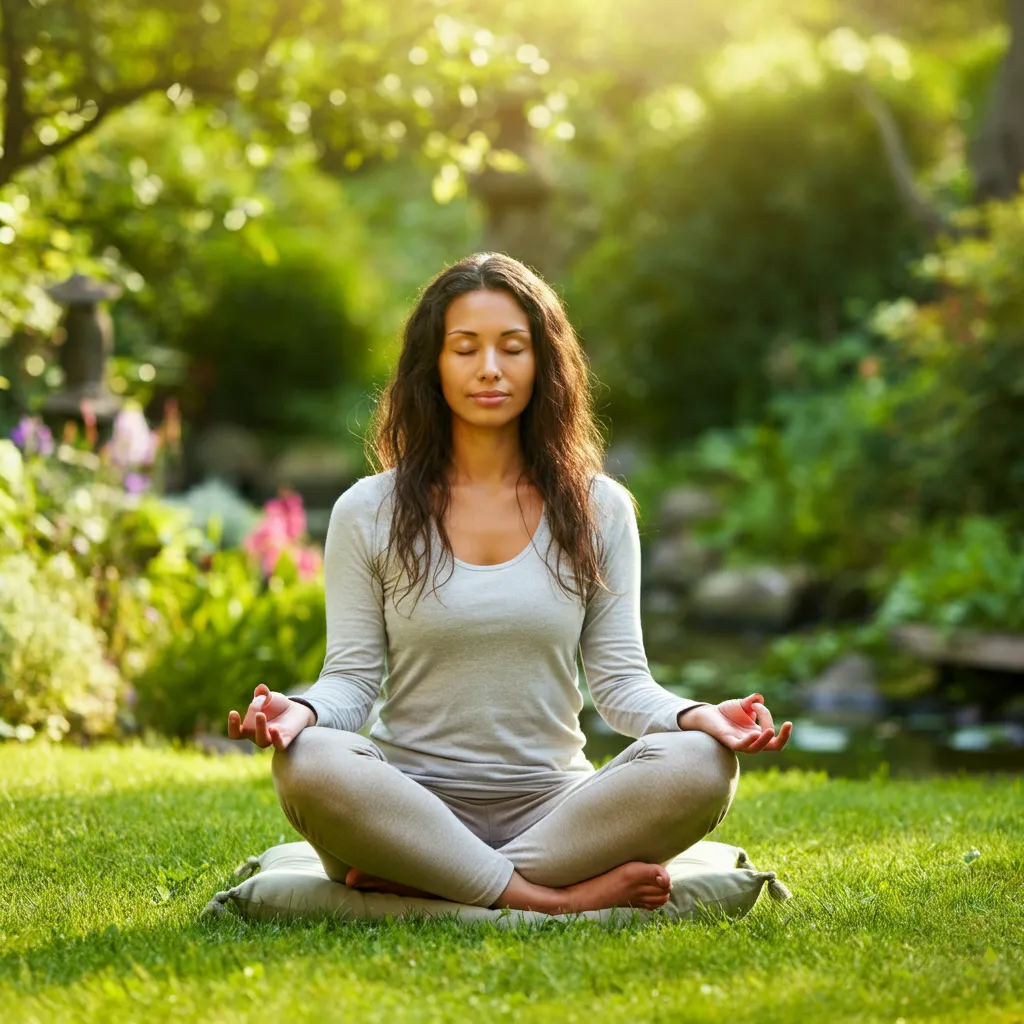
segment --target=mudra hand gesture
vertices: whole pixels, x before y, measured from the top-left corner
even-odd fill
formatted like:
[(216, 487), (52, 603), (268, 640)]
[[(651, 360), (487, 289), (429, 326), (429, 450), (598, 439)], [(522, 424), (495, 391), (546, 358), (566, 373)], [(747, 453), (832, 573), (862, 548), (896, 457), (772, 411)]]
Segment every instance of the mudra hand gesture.
[(743, 699), (730, 699), (715, 705), (698, 706), (686, 711), (678, 720), (682, 730), (701, 730), (713, 736), (732, 751), (753, 754), (763, 750), (778, 751), (784, 747), (792, 731), (792, 722), (786, 721), (776, 735), (772, 716), (763, 702), (762, 694), (754, 693)]
[(265, 748), (271, 745), (280, 750), (284, 750), (304, 728), (313, 724), (314, 716), (310, 708), (289, 698), (280, 692), (272, 691), (261, 682), (255, 687), (253, 700), (247, 710), (244, 720), (236, 710), (230, 710), (228, 718), (228, 736), (233, 739), (251, 739), (258, 747)]

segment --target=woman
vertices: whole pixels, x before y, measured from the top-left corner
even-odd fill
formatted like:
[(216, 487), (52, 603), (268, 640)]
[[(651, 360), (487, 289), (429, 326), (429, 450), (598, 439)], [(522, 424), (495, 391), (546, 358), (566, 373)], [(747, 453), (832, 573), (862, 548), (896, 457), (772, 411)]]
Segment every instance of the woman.
[[(408, 321), (396, 373), (378, 409), (369, 444), (385, 471), (358, 480), (335, 502), (325, 544), (327, 652), (320, 678), (301, 696), (290, 697), (259, 684), (245, 716), (229, 713), (229, 735), (273, 747), (272, 779), (287, 820), (314, 846), (330, 878), (357, 888), (556, 914), (616, 906), (659, 907), (669, 899), (668, 861), (714, 829), (727, 814), (739, 778), (736, 754), (782, 749), (792, 729), (787, 721), (778, 734), (759, 693), (713, 705), (675, 696), (651, 678), (643, 647), (639, 611), (640, 553), (635, 504), (626, 488), (602, 472), (602, 445), (593, 410), (586, 359), (555, 292), (524, 265), (504, 255), (484, 252), (455, 263), (428, 285)], [(577, 654), (596, 706), (609, 725), (636, 741), (598, 771), (584, 756)], [(386, 677), (386, 699), (367, 739), (359, 734)]]

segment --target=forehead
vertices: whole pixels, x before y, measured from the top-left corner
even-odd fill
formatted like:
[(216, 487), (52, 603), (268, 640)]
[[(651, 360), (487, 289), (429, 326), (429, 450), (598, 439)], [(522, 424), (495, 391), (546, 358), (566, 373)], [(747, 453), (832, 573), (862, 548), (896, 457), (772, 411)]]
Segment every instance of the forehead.
[(529, 321), (526, 313), (511, 294), (505, 291), (480, 289), (460, 295), (450, 303), (446, 310), (445, 317), (446, 331), (463, 327), (475, 330), (479, 327), (493, 326), (502, 328), (519, 327), (529, 329)]

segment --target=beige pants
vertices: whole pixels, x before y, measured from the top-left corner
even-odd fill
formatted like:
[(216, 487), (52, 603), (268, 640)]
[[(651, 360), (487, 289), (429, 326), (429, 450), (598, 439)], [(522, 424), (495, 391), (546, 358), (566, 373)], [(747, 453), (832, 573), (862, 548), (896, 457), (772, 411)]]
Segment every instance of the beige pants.
[(637, 740), (593, 774), (566, 773), (565, 781), (550, 789), (504, 798), (441, 795), (389, 764), (378, 747), (361, 734), (310, 725), (283, 751), (273, 751), (272, 780), (285, 817), (316, 851), (329, 877), (343, 883), (350, 866), (457, 902), (491, 908), (516, 870), (531, 883), (561, 887), (593, 877), (631, 860), (664, 864), (716, 828), (729, 810), (739, 779), (738, 757), (716, 739), (700, 731), (653, 733)]

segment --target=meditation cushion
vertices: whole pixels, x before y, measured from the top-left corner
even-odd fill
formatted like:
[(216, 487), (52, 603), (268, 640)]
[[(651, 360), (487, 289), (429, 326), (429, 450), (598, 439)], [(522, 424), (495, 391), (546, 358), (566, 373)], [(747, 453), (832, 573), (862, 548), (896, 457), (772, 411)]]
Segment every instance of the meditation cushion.
[(329, 878), (311, 845), (305, 841), (283, 843), (247, 859), (232, 875), (247, 879), (227, 890), (218, 892), (199, 916), (226, 914), (229, 900), (244, 917), (294, 919), (328, 914), (344, 920), (410, 915), (434, 916), (449, 915), (466, 922), (487, 922), (505, 928), (553, 920), (630, 921), (635, 915), (641, 922), (656, 917), (683, 921), (703, 914), (738, 920), (752, 910), (766, 882), (774, 900), (790, 899), (791, 893), (770, 871), (756, 871), (742, 848), (707, 840), (698, 842), (666, 864), (673, 884), (669, 902), (655, 910), (621, 907), (558, 915), (532, 911), (487, 908), (437, 899), (414, 898), (357, 890)]

